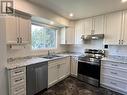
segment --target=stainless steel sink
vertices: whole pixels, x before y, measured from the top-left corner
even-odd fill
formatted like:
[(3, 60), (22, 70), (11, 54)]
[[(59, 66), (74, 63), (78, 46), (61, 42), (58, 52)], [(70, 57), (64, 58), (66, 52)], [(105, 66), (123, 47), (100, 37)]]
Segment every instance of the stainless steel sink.
[(45, 56), (41, 58), (51, 59), (56, 58), (62, 57), (57, 55), (53, 55), (51, 56)]

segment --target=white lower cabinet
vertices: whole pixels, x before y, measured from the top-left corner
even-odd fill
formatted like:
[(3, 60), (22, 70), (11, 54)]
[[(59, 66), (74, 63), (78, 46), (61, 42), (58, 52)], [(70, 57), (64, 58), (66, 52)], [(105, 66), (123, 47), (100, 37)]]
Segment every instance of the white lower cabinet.
[(126, 95), (127, 95), (127, 64), (117, 62), (115, 63), (116, 62), (106, 61), (102, 61), (101, 70), (101, 85), (108, 88), (109, 89), (110, 87), (110, 89)]
[(73, 76), (77, 76), (78, 68), (78, 57), (74, 56), (72, 56), (71, 59), (71, 75)]
[(63, 79), (70, 75), (70, 57), (66, 57), (66, 58), (59, 59), (51, 61), (48, 62), (48, 87), (51, 87), (52, 86)]
[(56, 65), (52, 66), (48, 66), (48, 86), (51, 86), (57, 82), (58, 78), (58, 68), (57, 64), (53, 63)]
[(8, 70), (8, 74), (9, 88), (9, 95), (26, 95), (26, 67), (19, 67), (21, 68), (11, 69), (13, 70)]

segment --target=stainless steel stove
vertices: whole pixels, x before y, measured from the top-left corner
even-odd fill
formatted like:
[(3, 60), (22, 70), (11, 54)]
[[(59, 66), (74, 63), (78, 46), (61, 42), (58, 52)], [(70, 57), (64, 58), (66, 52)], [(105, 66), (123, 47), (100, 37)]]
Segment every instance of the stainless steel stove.
[(104, 50), (87, 49), (86, 48), (84, 56), (80, 56), (78, 59), (78, 79), (80, 79), (80, 80), (88, 83), (95, 86), (99, 86), (100, 84), (100, 74), (101, 60), (104, 56)]

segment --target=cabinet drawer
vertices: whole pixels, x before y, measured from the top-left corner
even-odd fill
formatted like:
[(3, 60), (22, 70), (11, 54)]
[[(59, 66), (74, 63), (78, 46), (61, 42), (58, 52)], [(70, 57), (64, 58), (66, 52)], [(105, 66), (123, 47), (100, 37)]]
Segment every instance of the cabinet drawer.
[(22, 68), (17, 68), (10, 71), (11, 75), (11, 77), (13, 77), (21, 74), (25, 74), (26, 72), (26, 67), (20, 67)]
[(14, 86), (18, 84), (25, 83), (26, 82), (26, 78), (25, 75), (21, 75), (11, 78), (11, 85)]
[(53, 66), (60, 64), (66, 63), (66, 59), (64, 58), (62, 59), (58, 59), (53, 61), (49, 61), (48, 63), (48, 67), (49, 65), (50, 67)]
[(118, 79), (111, 78), (104, 76), (102, 77), (101, 78), (101, 83), (112, 88), (126, 92), (127, 92), (127, 83), (121, 80), (116, 80)]
[(102, 67), (101, 69), (101, 73), (105, 75), (108, 75), (120, 78), (125, 79), (127, 79), (127, 71), (122, 70), (118, 69), (110, 68), (106, 67)]
[(102, 61), (102, 66), (108, 66), (121, 68), (127, 69), (127, 64), (116, 62), (106, 61)]
[(11, 95), (26, 95), (26, 85), (24, 84), (19, 85), (14, 87), (12, 87), (11, 91)]

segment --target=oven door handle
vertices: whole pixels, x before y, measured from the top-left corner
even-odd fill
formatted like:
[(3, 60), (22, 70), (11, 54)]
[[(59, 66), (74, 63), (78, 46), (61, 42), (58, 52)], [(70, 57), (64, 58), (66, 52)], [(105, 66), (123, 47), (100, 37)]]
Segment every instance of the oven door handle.
[(78, 62), (80, 62), (84, 64), (88, 64), (95, 65), (101, 65), (98, 63), (94, 63), (86, 61), (78, 60)]

